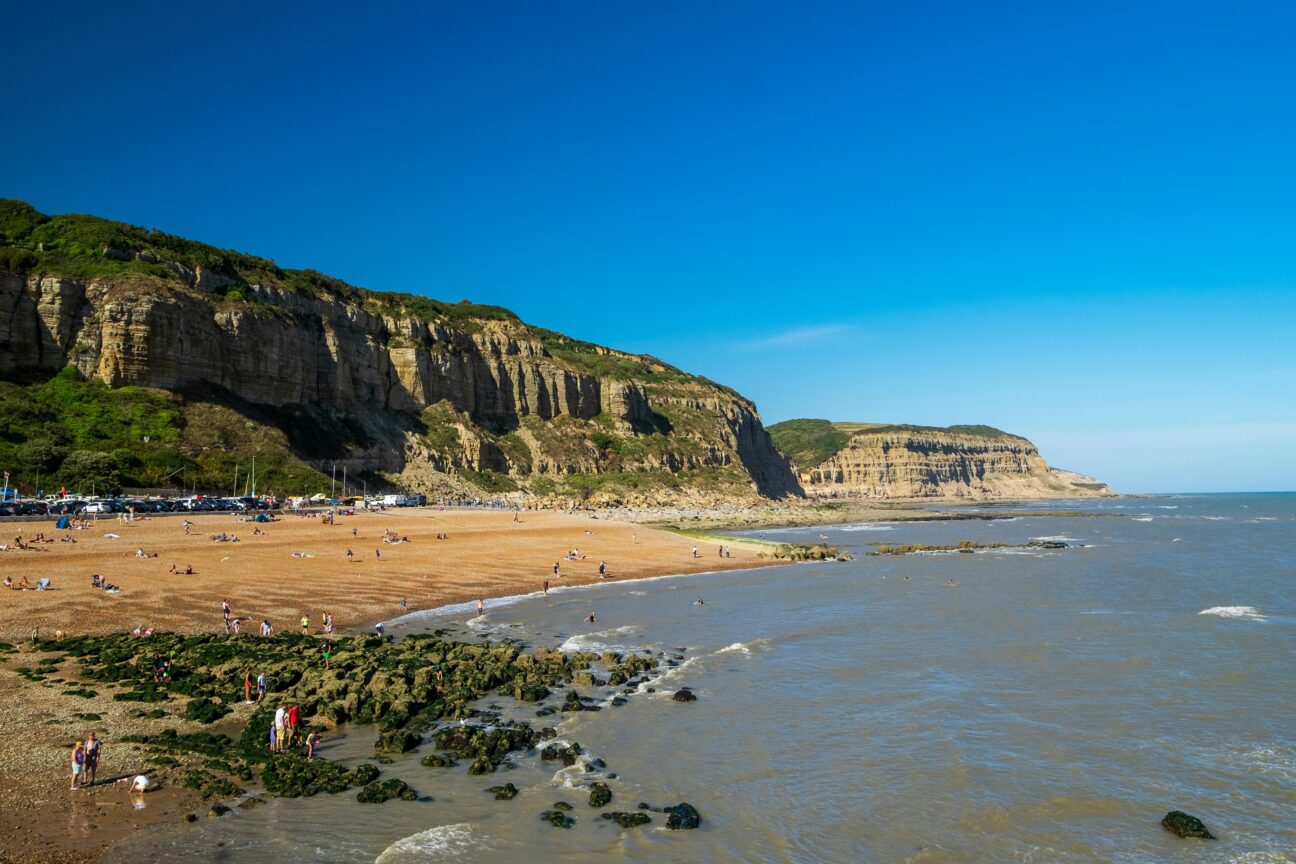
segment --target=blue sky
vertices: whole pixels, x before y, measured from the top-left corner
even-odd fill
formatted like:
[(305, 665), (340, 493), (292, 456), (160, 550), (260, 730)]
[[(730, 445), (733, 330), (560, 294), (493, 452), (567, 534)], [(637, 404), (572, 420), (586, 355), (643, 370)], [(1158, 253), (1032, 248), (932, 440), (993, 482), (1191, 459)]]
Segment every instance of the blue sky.
[(5, 132), (0, 135), (0, 195), (25, 198), (45, 212), (91, 212), (318, 269), (367, 287), (505, 305), (530, 322), (663, 359), (733, 386), (756, 401), (767, 422), (805, 416), (934, 424), (987, 423), (1032, 437), (1052, 463), (1098, 475), (1125, 492), (1296, 489), (1296, 350), (1292, 347), (1296, 270), (1296, 52), (1289, 50), (1296, 12), (1278, 3), (657, 3), (225, 4), (85, 5), (53, 3), (7, 10)]

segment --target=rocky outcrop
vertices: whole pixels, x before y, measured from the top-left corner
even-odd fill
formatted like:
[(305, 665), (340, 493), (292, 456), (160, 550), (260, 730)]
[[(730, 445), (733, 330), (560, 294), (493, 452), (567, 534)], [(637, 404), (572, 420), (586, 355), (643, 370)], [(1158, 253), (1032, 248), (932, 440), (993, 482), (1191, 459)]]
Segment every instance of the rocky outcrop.
[(800, 470), (800, 478), (807, 495), (875, 499), (947, 498), (964, 499), (1017, 499), (1088, 496), (1111, 494), (1106, 485), (1089, 477), (1051, 468), (1028, 439), (980, 427), (962, 427), (973, 430), (875, 426), (859, 424), (837, 424), (850, 435), (842, 447), (815, 466)]

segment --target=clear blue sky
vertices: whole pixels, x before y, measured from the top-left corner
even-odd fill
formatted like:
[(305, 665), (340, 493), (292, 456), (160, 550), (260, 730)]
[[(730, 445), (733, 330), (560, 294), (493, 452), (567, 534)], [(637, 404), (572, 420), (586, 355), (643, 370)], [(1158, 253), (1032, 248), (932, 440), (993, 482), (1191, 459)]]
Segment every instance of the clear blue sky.
[(664, 359), (733, 386), (754, 399), (768, 422), (801, 416), (939, 424), (984, 422), (1032, 437), (1052, 463), (1098, 475), (1125, 492), (1296, 489), (1296, 60), (1293, 7), (1271, 3), (490, 3), (434, 4), (24, 4), (5, 10), (0, 195), (25, 198), (46, 212), (91, 212), (319, 269), (363, 286), (505, 305), (534, 323)]

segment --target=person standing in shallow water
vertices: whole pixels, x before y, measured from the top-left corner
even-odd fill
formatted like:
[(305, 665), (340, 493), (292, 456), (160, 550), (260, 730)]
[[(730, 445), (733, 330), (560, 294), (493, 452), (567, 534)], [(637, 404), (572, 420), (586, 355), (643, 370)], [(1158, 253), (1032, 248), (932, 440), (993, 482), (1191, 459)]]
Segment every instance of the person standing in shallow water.
[(97, 778), (97, 767), (100, 759), (101, 745), (93, 730), (87, 733), (87, 739), (84, 746), (85, 758), (84, 769), (85, 785), (94, 785)]
[(78, 741), (74, 745), (71, 756), (71, 790), (76, 790), (80, 788), (80, 782), (81, 776), (84, 766), (84, 751), (82, 742)]

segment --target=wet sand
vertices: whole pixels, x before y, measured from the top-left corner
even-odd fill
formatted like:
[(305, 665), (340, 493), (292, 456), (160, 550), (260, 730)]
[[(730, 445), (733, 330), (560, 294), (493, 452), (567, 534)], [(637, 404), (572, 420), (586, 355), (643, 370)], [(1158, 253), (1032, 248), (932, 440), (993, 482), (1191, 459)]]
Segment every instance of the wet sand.
[[(419, 508), (341, 516), (328, 526), (317, 516), (288, 516), (260, 526), (229, 513), (194, 515), (188, 536), (178, 515), (123, 522), (106, 517), (79, 531), (53, 531), (53, 523), (5, 523), (0, 538), (10, 546), (21, 531), (25, 543), (41, 532), (55, 540), (30, 550), (0, 550), (0, 571), (14, 580), (51, 578), (53, 591), (0, 591), (0, 640), (20, 644), (39, 626), (41, 635), (127, 632), (138, 626), (185, 632), (222, 631), (221, 601), (227, 598), (247, 634), (267, 618), (277, 630), (300, 628), (301, 616), (309, 617), (311, 633), (319, 633), (321, 612), (330, 612), (339, 631), (398, 616), (405, 599), (408, 611), (538, 591), (547, 578), (552, 587), (599, 582), (598, 563), (605, 560), (609, 578), (617, 580), (773, 564), (757, 557), (761, 545), (732, 541), (732, 558), (720, 558), (717, 545), (640, 525), (550, 512), (523, 512), (515, 523), (511, 512)], [(136, 716), (152, 706), (112, 701), (109, 692), (88, 698), (63, 692), (78, 689), (75, 663), (64, 664), (49, 682), (36, 683), (18, 676), (16, 669), (33, 665), (40, 655), (22, 652), (0, 656), (0, 691), (10, 695), (0, 716), (0, 861), (95, 861), (102, 849), (123, 834), (207, 810), (191, 791), (170, 787), (145, 795), (146, 808), (137, 810), (123, 784), (103, 783), (75, 792), (69, 790), (70, 743), (95, 728), (105, 746), (99, 780), (135, 774), (146, 767), (121, 736), (178, 728), (182, 733), (205, 728), (171, 716), (153, 720)], [(95, 572), (122, 589), (114, 595), (89, 586)], [(238, 728), (248, 711), (241, 707), (214, 731)], [(213, 542), (211, 534), (237, 534), (239, 542)], [(389, 543), (382, 539), (388, 529), (409, 542)], [(170, 572), (171, 565), (194, 568), (193, 576)], [(589, 557), (570, 561), (563, 556), (572, 548)], [(81, 714), (98, 714), (99, 720), (82, 720)]]

